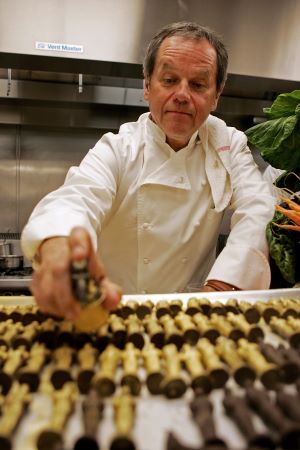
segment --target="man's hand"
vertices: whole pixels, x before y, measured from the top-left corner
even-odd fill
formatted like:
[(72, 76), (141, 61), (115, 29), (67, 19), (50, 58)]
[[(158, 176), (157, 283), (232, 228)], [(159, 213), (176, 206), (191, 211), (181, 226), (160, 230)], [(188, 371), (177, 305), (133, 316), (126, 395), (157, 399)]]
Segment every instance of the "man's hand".
[(207, 292), (226, 291), (237, 291), (241, 290), (239, 288), (235, 286), (224, 282), (219, 280), (207, 280), (203, 287), (201, 288), (201, 292)]
[(71, 287), (71, 277), (70, 270), (71, 262), (86, 259), (89, 261), (89, 272), (93, 278), (100, 281), (106, 292), (106, 297), (102, 305), (110, 310), (115, 309), (121, 298), (121, 291), (118, 286), (110, 282), (105, 275), (105, 271), (102, 263), (93, 248), (90, 236), (84, 228), (76, 227), (72, 231), (69, 237), (56, 237), (45, 240), (40, 247), (40, 266), (33, 274), (31, 290), (41, 310), (48, 313), (64, 317), (70, 320), (76, 320), (79, 316), (81, 309), (79, 303), (74, 297)]

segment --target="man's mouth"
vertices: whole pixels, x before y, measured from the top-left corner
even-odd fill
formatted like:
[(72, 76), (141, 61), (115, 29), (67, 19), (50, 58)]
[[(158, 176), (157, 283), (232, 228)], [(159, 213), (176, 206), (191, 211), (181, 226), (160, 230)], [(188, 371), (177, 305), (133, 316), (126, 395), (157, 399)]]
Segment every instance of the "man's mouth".
[(168, 112), (167, 110), (167, 113), (176, 114), (183, 115), (192, 116), (192, 114), (188, 112), (184, 111), (173, 110), (169, 110)]

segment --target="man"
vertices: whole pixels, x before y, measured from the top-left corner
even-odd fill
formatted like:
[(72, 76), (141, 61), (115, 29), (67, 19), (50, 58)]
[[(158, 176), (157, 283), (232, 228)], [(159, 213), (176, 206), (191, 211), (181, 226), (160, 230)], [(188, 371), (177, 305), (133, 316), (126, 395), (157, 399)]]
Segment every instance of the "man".
[[(245, 135), (210, 114), (216, 107), (225, 84), (228, 58), (226, 49), (216, 34), (194, 23), (177, 23), (164, 27), (150, 42), (144, 62), (144, 95), (149, 104), (150, 113), (143, 114), (137, 122), (122, 125), (118, 134), (107, 133), (86, 156), (78, 168), (71, 168), (63, 186), (43, 199), (35, 209), (23, 232), (22, 243), (25, 255), (35, 261), (37, 269), (33, 276), (32, 289), (41, 310), (75, 319), (81, 311), (71, 292), (69, 270), (71, 261), (88, 258), (90, 274), (106, 286), (107, 294), (105, 306), (113, 310), (120, 298), (119, 290), (109, 280), (117, 282), (127, 294), (184, 291), (191, 282), (197, 282), (203, 291), (268, 288), (270, 280), (265, 233), (266, 224), (273, 216), (274, 202), (251, 156)], [(230, 207), (233, 211), (230, 234), (226, 246), (215, 261), (215, 250), (221, 221), (225, 210)]]

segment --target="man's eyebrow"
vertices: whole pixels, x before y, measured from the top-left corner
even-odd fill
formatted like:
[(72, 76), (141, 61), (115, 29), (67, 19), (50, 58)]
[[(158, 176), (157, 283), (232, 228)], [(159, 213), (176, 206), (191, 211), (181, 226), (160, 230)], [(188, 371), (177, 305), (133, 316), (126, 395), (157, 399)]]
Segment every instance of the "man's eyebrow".
[(174, 65), (173, 65), (169, 63), (165, 62), (164, 64), (163, 62), (162, 69), (165, 70), (173, 70), (175, 69)]
[[(197, 76), (204, 77), (206, 78), (209, 74), (209, 70), (205, 68), (197, 70), (197, 73), (193, 74), (197, 77)], [(161, 67), (161, 70), (176, 70), (176, 67), (170, 63), (166, 62), (165, 61)]]

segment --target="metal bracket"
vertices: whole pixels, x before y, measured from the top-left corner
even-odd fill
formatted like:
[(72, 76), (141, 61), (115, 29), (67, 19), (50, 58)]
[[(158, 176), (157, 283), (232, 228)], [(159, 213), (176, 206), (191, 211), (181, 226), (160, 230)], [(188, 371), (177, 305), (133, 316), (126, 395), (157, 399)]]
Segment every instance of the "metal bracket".
[(79, 74), (78, 77), (78, 91), (80, 95), (83, 91), (83, 74)]
[(11, 70), (9, 67), (8, 72), (7, 87), (7, 96), (11, 95), (10, 94), (11, 86)]

